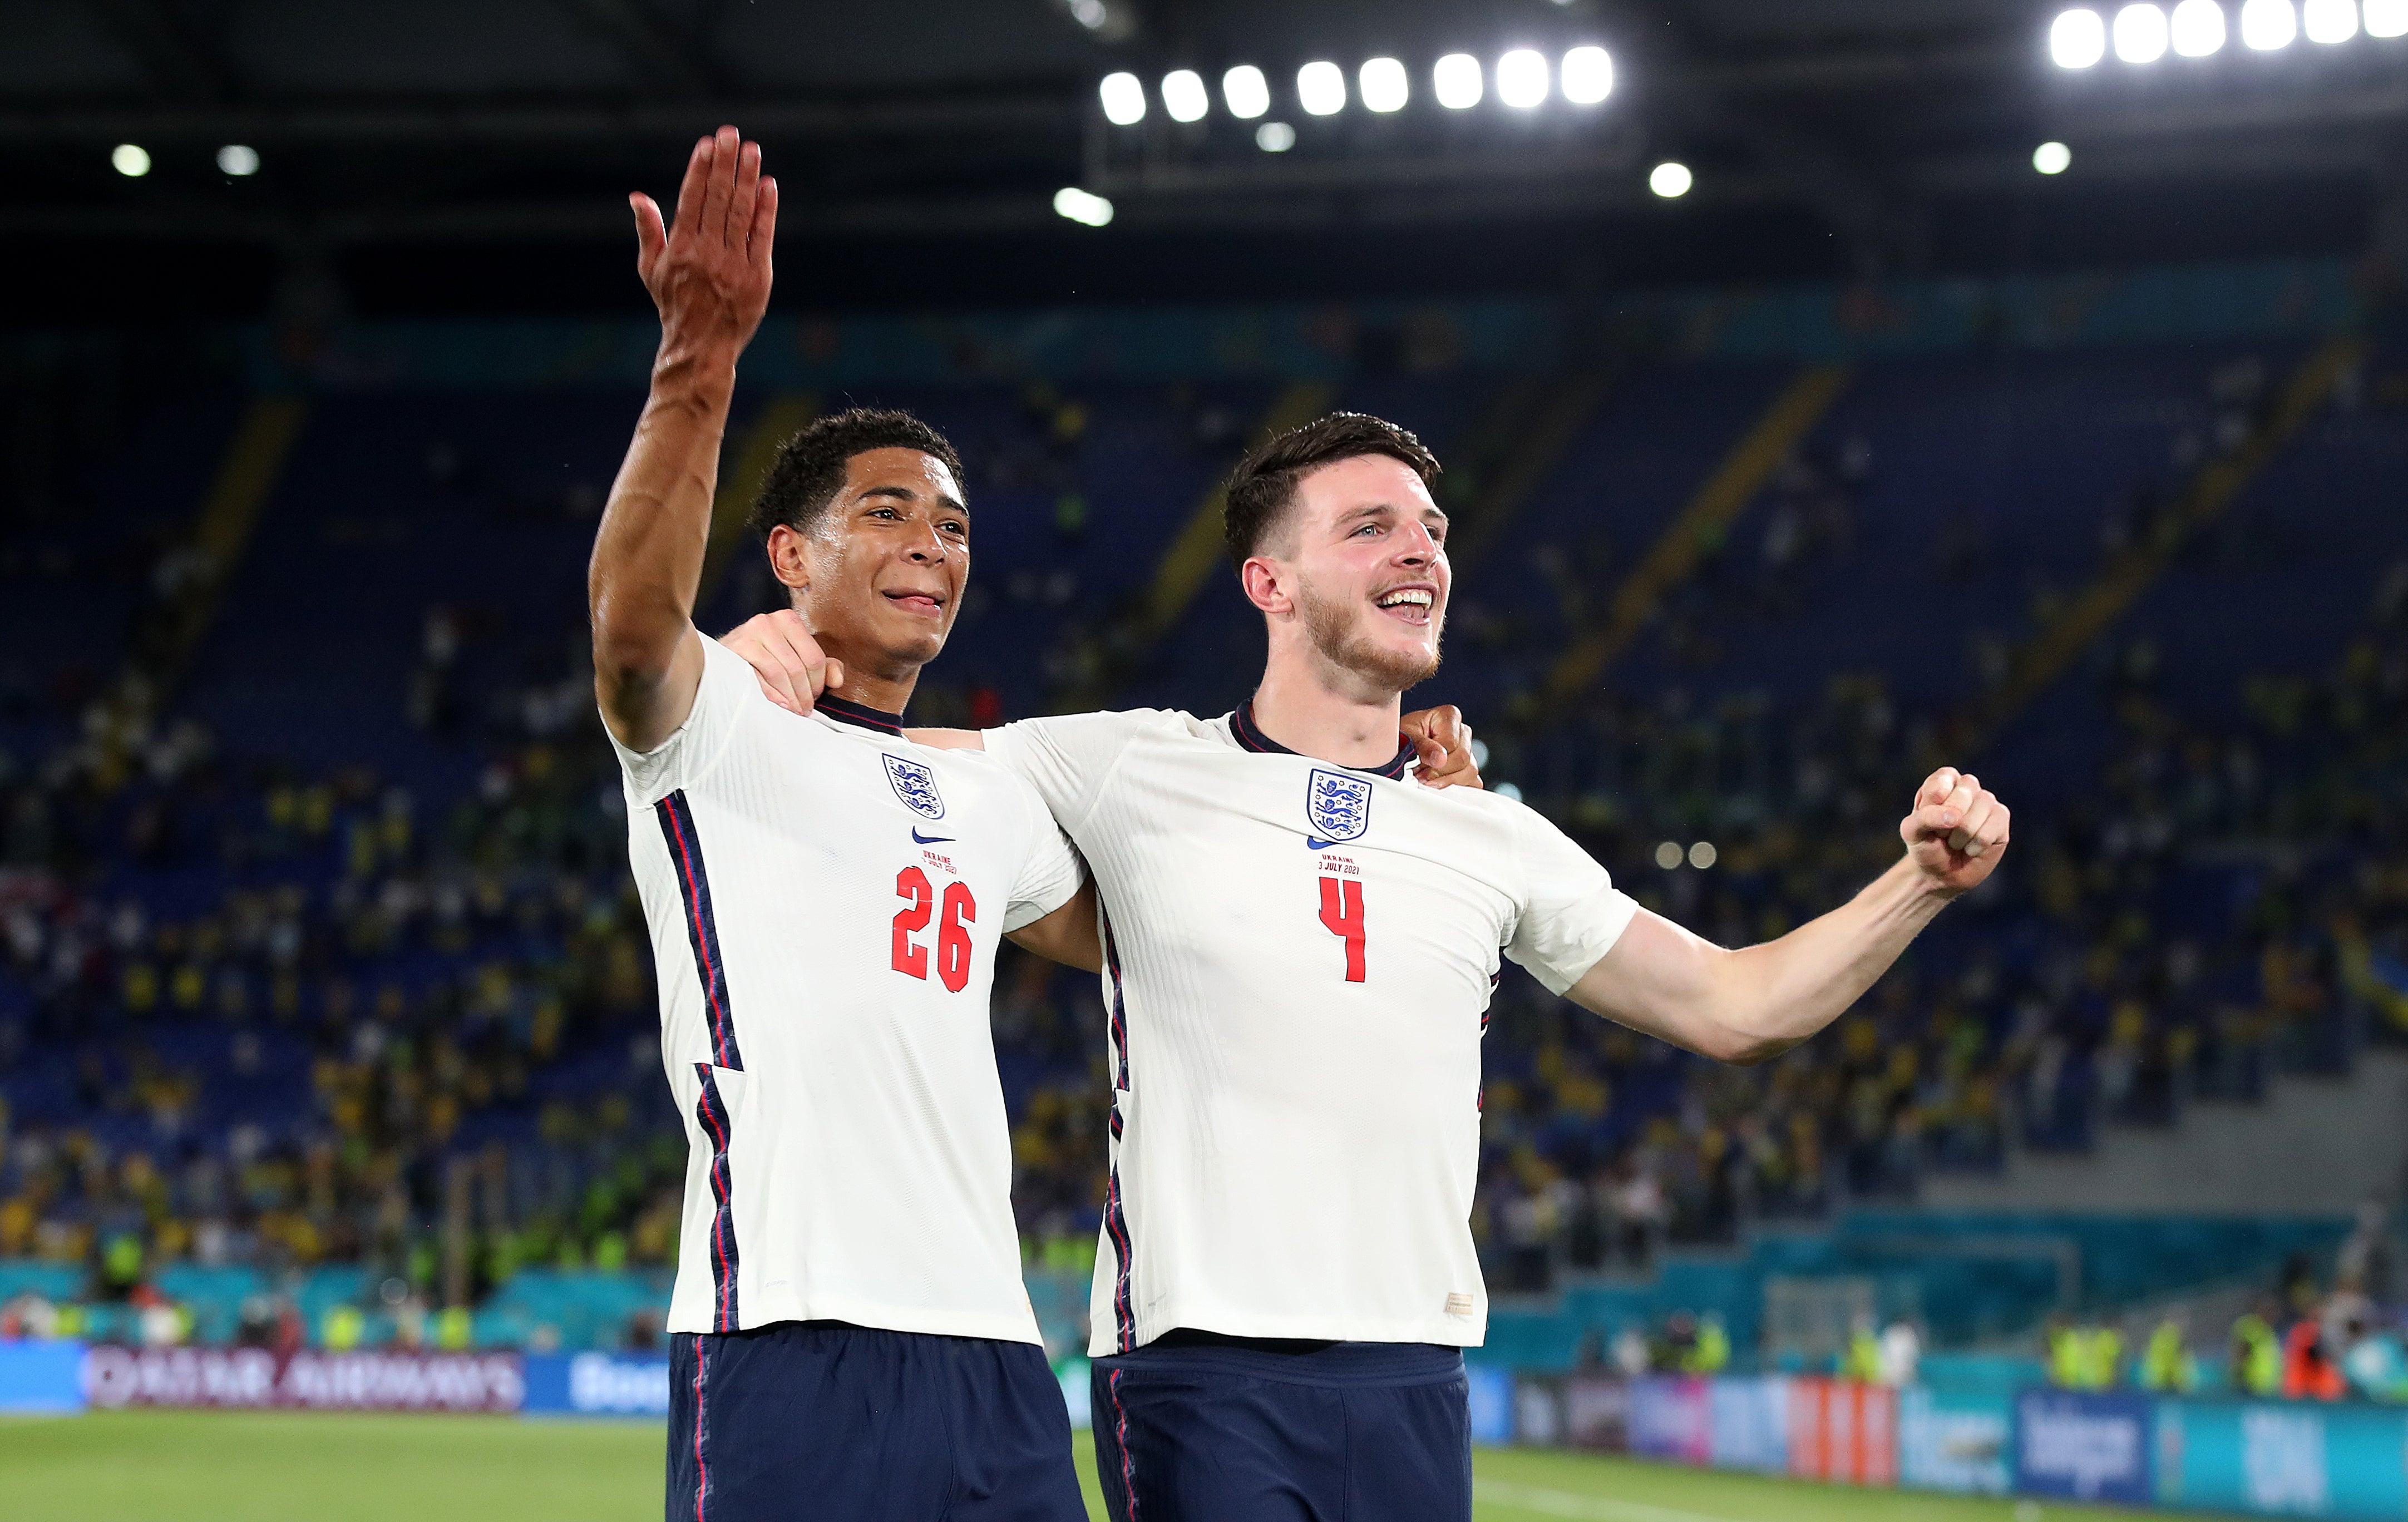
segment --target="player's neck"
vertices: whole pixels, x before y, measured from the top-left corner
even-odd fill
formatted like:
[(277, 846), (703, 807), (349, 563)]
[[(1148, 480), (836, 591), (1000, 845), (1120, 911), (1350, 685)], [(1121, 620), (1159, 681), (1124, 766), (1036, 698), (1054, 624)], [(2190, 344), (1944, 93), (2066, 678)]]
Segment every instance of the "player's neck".
[(866, 651), (857, 655), (824, 636), (815, 635), (827, 657), (841, 663), (846, 677), (841, 686), (828, 689), (829, 694), (851, 703), (893, 715), (902, 716), (915, 689), (920, 670), (917, 667), (896, 668), (883, 665), (882, 656)]
[(1351, 768), (1379, 768), (1397, 756), (1400, 729), (1401, 694), (1390, 693), (1383, 700), (1316, 673), (1311, 661), (1273, 657), (1253, 698), (1252, 720), (1265, 736), (1297, 754)]

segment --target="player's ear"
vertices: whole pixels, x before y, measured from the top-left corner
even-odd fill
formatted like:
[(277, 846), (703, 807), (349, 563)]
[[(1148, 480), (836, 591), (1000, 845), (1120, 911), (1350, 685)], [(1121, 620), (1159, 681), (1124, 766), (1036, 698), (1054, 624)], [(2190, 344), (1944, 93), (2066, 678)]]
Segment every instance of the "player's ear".
[(793, 595), (799, 596), (808, 592), (810, 582), (810, 574), (804, 536), (790, 525), (781, 524), (770, 528), (766, 546), (766, 552), (775, 576)]
[(1241, 585), (1248, 599), (1260, 610), (1273, 614), (1285, 612), (1292, 604), (1286, 567), (1269, 558), (1259, 555), (1248, 558), (1240, 567)]

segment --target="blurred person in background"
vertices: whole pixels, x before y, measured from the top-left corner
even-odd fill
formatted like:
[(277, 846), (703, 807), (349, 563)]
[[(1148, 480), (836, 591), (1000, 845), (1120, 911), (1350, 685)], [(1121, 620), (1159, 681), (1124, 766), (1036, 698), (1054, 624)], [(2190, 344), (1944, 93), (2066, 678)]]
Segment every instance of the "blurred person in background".
[(2266, 1398), (2282, 1393), (2284, 1360), (2282, 1343), (2274, 1328), (2281, 1315), (2277, 1302), (2268, 1300), (2236, 1319), (2231, 1331), (2228, 1357), (2228, 1376), (2236, 1394)]
[(2182, 1318), (2170, 1316), (2160, 1321), (2146, 1343), (2137, 1372), (2137, 1382), (2142, 1388), (2162, 1394), (2188, 1394), (2196, 1388), (2199, 1377), (2198, 1359), (2188, 1347), (2186, 1327)]

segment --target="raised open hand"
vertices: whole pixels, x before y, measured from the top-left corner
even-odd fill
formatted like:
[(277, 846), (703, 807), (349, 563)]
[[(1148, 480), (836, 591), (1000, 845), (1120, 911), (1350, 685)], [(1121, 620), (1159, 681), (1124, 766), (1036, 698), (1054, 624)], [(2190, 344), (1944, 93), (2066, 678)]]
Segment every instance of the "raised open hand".
[(630, 195), (638, 238), (638, 272), (662, 316), (664, 357), (712, 347), (743, 348), (761, 322), (772, 284), (771, 253), (778, 199), (776, 180), (762, 176), (760, 145), (743, 139), (732, 125), (696, 142), (680, 190), (674, 222), (666, 227), (657, 203), (640, 192)]

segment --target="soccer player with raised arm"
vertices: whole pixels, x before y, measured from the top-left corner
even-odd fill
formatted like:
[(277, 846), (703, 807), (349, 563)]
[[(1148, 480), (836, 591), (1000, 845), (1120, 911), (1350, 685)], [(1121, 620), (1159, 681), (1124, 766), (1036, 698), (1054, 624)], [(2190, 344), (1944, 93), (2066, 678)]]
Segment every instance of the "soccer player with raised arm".
[(811, 424), (781, 450), (755, 513), (771, 562), (843, 684), (806, 717), (767, 701), (746, 663), (692, 625), (737, 361), (767, 307), (777, 197), (756, 146), (726, 128), (695, 145), (669, 227), (650, 199), (635, 196), (640, 271), (663, 322), (650, 395), (599, 528), (589, 576), (597, 696), (624, 774), (631, 857), (659, 968), (663, 1057), (691, 1142), (680, 1256), (667, 1325), (673, 1339), (666, 1516), (698, 1522), (836, 1517), (874, 1522), (1083, 1522), (1067, 1413), (1021, 1279), (1007, 1117), (989, 1031), (989, 992), (1000, 937), (1093, 969), (1100, 964), (1080, 864), (1031, 786), (990, 757), (910, 743), (898, 718), (923, 665), (942, 649), (967, 575), (969, 520), (952, 448), (902, 413), (847, 413)]
[[(1401, 784), (1399, 695), (1436, 670), (1451, 582), (1433, 456), (1409, 433), (1373, 418), (1337, 413), (1269, 440), (1239, 465), (1227, 489), (1226, 547), (1269, 632), (1268, 667), (1251, 700), (1218, 719), (1153, 710), (1039, 719), (932, 741), (978, 746), (1035, 784), (1085, 857), (1102, 899), (1113, 1096), (1106, 1215), (1094, 1294), (1096, 1443), (1109, 1505), (1122, 1522), (1364, 1517), (1463, 1522), (1472, 1504), (1462, 1347), (1482, 1342), (1487, 1302), (1469, 1227), (1478, 1146), (1481, 1031), (1501, 956), (1589, 1010), (1719, 1061), (1761, 1062), (1813, 1036), (1856, 1001), (1945, 904), (1988, 878), (2009, 842), (2009, 811), (1971, 776), (1945, 767), (1926, 779), (1900, 825), (1901, 858), (1851, 901), (1770, 943), (1727, 951), (1640, 907), (1552, 824), (1522, 804), (1486, 793)], [(770, 619), (745, 629), (738, 643), (768, 684), (799, 701), (817, 654), (792, 622)]]

